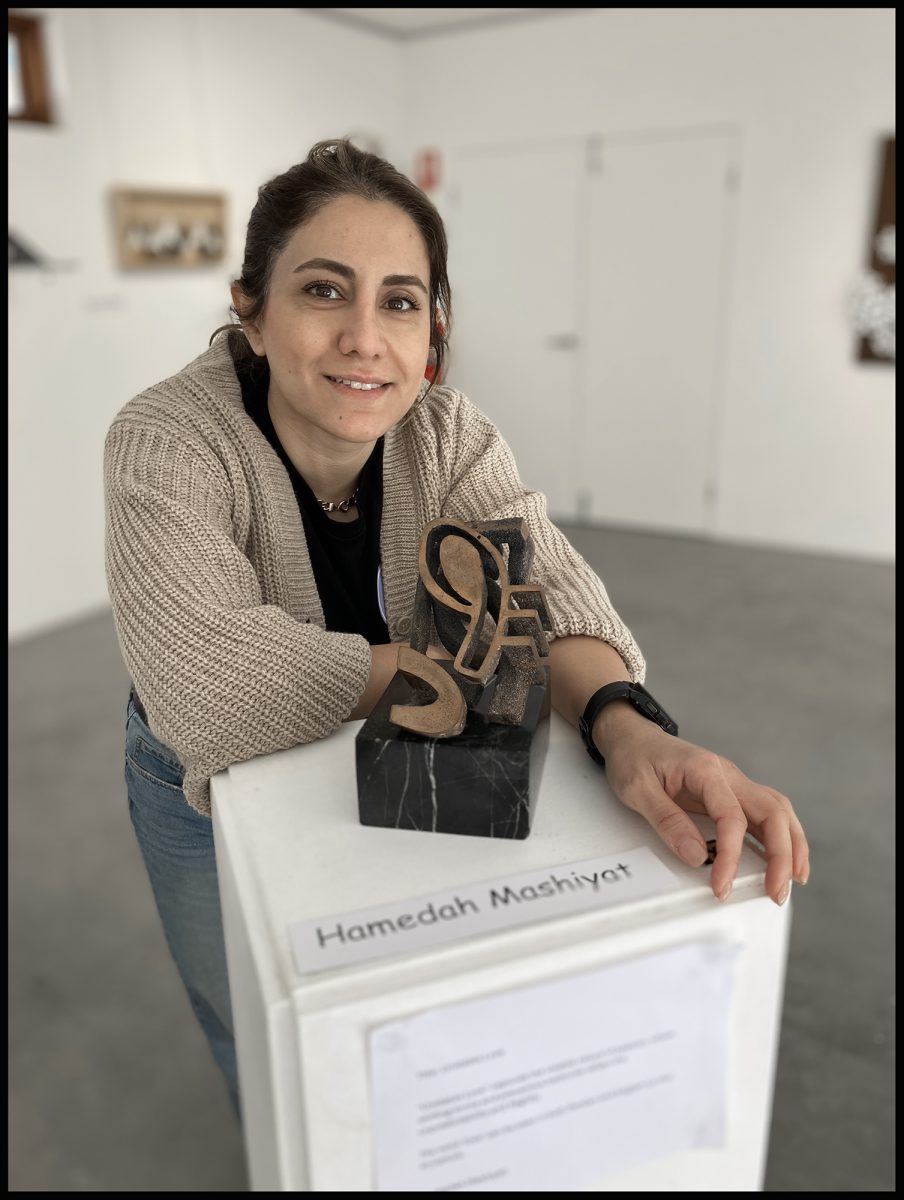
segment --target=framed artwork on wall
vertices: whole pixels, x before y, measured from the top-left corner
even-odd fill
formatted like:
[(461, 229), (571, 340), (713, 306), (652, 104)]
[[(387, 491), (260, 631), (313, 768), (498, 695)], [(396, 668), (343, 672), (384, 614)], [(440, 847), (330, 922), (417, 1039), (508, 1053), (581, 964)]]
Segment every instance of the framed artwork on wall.
[(868, 248), (867, 265), (851, 294), (850, 312), (854, 329), (859, 335), (856, 357), (859, 362), (895, 364), (895, 288), (896, 278), (895, 253), (895, 137), (889, 137), (882, 140), (873, 222)]
[(50, 81), (41, 20), (37, 17), (8, 13), (8, 121), (53, 124), (53, 116), (50, 98)]
[(221, 263), (225, 253), (225, 195), (218, 193), (159, 190), (149, 188), (115, 187), (111, 195), (117, 263), (122, 269), (201, 268)]

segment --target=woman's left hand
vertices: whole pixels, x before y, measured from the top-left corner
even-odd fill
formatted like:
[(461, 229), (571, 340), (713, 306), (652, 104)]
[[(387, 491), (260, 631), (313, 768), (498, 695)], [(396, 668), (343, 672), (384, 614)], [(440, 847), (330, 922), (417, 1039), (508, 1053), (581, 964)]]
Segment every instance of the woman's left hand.
[[(717, 851), (711, 874), (712, 891), (721, 900), (727, 899), (737, 871), (744, 837), (748, 831), (764, 846), (768, 862), (764, 890), (778, 904), (785, 903), (791, 878), (805, 884), (809, 873), (809, 850), (806, 837), (789, 799), (778, 791), (749, 779), (734, 763), (717, 754), (665, 732), (644, 719), (621, 727), (618, 736), (609, 739), (605, 751), (607, 778), (621, 802), (644, 817), (676, 855), (695, 867), (703, 864), (707, 852), (703, 837), (686, 813), (706, 814), (715, 822)], [(682, 853), (682, 843), (692, 842), (690, 857)]]

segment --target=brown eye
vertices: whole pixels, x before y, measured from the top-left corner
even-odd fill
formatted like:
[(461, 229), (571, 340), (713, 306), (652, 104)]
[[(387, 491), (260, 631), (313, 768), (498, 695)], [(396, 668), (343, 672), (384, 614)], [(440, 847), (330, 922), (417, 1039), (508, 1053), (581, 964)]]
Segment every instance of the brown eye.
[(419, 310), (421, 306), (412, 298), (407, 296), (397, 295), (390, 298), (388, 302), (389, 306), (392, 307), (393, 311), (404, 312), (415, 311)]
[(304, 291), (318, 298), (327, 299), (333, 298), (325, 293), (333, 292), (338, 294), (338, 289), (332, 283), (326, 282), (316, 282), (307, 286)]

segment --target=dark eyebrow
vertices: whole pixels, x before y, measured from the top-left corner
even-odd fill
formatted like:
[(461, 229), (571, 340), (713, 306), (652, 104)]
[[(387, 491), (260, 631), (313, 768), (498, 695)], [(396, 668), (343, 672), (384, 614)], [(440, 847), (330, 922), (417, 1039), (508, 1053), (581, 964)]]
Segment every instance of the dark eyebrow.
[[(293, 274), (306, 269), (320, 269), (334, 272), (351, 281), (355, 281), (356, 273), (352, 268), (337, 261), (324, 258), (314, 258), (300, 265), (293, 270)], [(427, 295), (428, 290), (424, 283), (415, 275), (394, 274), (383, 277), (383, 286), (412, 286), (420, 288)]]
[(411, 286), (419, 288), (427, 295), (429, 291), (417, 275), (409, 275), (397, 274), (384, 277), (383, 282), (383, 286)]
[(354, 280), (355, 274), (353, 269), (337, 261), (324, 258), (314, 258), (296, 267), (293, 272), (294, 273), (310, 268), (321, 269), (335, 272), (350, 280)]

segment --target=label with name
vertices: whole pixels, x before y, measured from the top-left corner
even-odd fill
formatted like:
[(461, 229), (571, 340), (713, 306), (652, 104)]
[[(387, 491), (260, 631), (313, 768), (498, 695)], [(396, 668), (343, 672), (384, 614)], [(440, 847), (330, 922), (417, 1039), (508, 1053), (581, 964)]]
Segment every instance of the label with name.
[(449, 889), (421, 897), (389, 902), (371, 908), (300, 921), (289, 926), (288, 931), (298, 973), (308, 974), (398, 954), (510, 927), (554, 918), (584, 910), (607, 908), (681, 888), (679, 878), (645, 845), (610, 856), (533, 870), (511, 877)]

